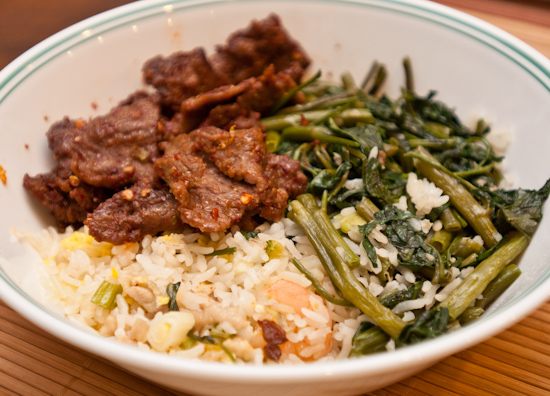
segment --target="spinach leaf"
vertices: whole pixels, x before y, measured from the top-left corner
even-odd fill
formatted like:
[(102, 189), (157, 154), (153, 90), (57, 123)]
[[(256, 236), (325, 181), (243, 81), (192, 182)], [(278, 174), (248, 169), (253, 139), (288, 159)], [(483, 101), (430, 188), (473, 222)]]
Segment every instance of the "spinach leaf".
[(439, 309), (431, 309), (423, 312), (415, 321), (404, 328), (397, 340), (397, 345), (409, 345), (440, 336), (446, 332), (450, 316), (447, 308), (443, 308)]
[[(364, 189), (353, 189), (351, 190), (344, 190), (340, 193), (335, 196), (330, 202), (331, 205), (334, 205), (339, 208), (342, 208), (350, 206), (355, 206), (361, 199), (365, 194), (366, 196)], [(349, 205), (346, 204), (346, 200), (352, 199)]]
[(513, 194), (515, 199), (513, 203), (502, 207), (497, 215), (513, 226), (515, 229), (528, 236), (532, 236), (542, 218), (542, 206), (550, 193), (550, 180), (539, 190), (527, 190), (519, 189)]
[(382, 171), (382, 181), (386, 187), (390, 191), (391, 197), (391, 202), (393, 202), (399, 197), (405, 193), (406, 183), (407, 185), (407, 179), (403, 173), (390, 170), (386, 169)]
[(503, 157), (499, 157), (495, 156), (488, 142), (482, 138), (478, 137), (473, 137), (466, 139), (460, 138), (460, 142), (457, 146), (437, 154), (436, 157), (440, 163), (452, 172), (461, 172), (463, 177), (484, 175), (485, 177), (490, 176), (489, 180), (491, 184), (495, 184), (495, 179), (492, 174), (494, 164), (502, 161)]
[(348, 162), (343, 162), (336, 170), (332, 169), (324, 169), (312, 179), (309, 185), (308, 190), (317, 196), (321, 196), (324, 190), (330, 191), (336, 186), (346, 172), (350, 170), (353, 166)]
[(416, 231), (408, 221), (400, 220), (396, 220), (389, 223), (384, 233), (388, 238), (389, 242), (397, 248), (398, 252), (398, 259), (399, 263), (414, 271), (416, 271), (425, 266), (432, 267), (438, 262), (438, 255), (436, 251), (432, 246), (425, 242), (427, 235), (421, 231)]
[(390, 309), (392, 309), (399, 303), (404, 301), (417, 299), (419, 295), (423, 282), (424, 281), (417, 281), (406, 289), (395, 292), (381, 298), (380, 301), (383, 305)]
[(475, 135), (475, 131), (471, 131), (462, 124), (454, 111), (442, 102), (434, 100), (436, 93), (435, 91), (430, 91), (424, 98), (411, 91), (405, 90), (403, 92), (403, 96), (406, 102), (403, 106), (404, 111), (411, 109), (416, 116), (425, 122), (435, 122), (447, 126), (453, 131), (455, 135), (466, 137), (473, 136)]
[(382, 150), (383, 148), (383, 138), (385, 138), (385, 134), (383, 130), (371, 124), (361, 124), (354, 127), (344, 128), (338, 128), (334, 124), (330, 127), (337, 133), (351, 140), (355, 140), (360, 146), (363, 152), (368, 155), (368, 152), (375, 146)]
[(438, 255), (436, 251), (432, 246), (425, 242), (426, 234), (421, 231), (416, 231), (407, 220), (414, 217), (411, 213), (403, 211), (392, 205), (388, 205), (383, 209), (375, 214), (375, 220), (358, 228), (364, 234), (363, 245), (371, 262), (376, 266), (376, 253), (374, 247), (368, 238), (368, 236), (377, 225), (386, 224), (387, 226), (383, 232), (388, 238), (389, 242), (397, 248), (399, 263), (414, 271), (416, 271), (425, 266), (432, 267), (438, 263)]
[(369, 196), (386, 204), (392, 203), (392, 196), (388, 188), (384, 183), (383, 179), (381, 166), (377, 158), (372, 158), (363, 163), (362, 176), (366, 190)]
[(475, 191), (476, 195), (483, 197), (490, 201), (491, 206), (498, 208), (495, 214), (494, 223), (500, 233), (505, 234), (512, 227), (527, 236), (532, 236), (542, 218), (542, 207), (550, 193), (550, 180), (548, 180), (540, 190), (528, 190), (520, 189), (507, 191), (503, 190), (492, 191), (488, 188), (482, 187)]
[(437, 139), (428, 131), (424, 127), (424, 122), (418, 118), (408, 113), (404, 113), (401, 118), (402, 118), (399, 125), (402, 130), (407, 132), (417, 137), (428, 140), (433, 140)]
[(363, 95), (360, 98), (362, 99), (362, 103), (372, 114), (375, 118), (383, 121), (395, 125), (395, 121), (399, 119), (401, 113), (401, 109), (397, 106), (395, 102), (390, 99), (386, 94), (382, 96), (379, 101), (374, 101)]
[(276, 150), (276, 154), (283, 154), (287, 155), (291, 157), (295, 151), (300, 145), (300, 143), (299, 142), (287, 141), (281, 141), (278, 146)]
[(379, 225), (385, 224), (392, 221), (409, 219), (413, 217), (411, 213), (403, 211), (392, 205), (387, 205), (380, 211), (375, 213), (374, 220), (367, 224), (359, 227), (359, 231), (365, 236), (362, 243), (368, 256), (374, 267), (377, 267), (377, 255), (374, 247), (368, 238), (369, 234)]

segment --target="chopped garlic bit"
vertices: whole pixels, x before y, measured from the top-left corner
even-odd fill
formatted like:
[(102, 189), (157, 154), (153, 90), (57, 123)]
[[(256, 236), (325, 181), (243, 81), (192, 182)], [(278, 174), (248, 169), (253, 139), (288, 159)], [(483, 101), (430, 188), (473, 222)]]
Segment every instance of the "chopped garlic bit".
[(134, 195), (132, 191), (133, 190), (127, 189), (122, 192), (122, 197), (126, 200), (130, 201), (132, 200)]
[(157, 314), (151, 322), (149, 330), (147, 334), (147, 339), (152, 348), (157, 351), (164, 352), (168, 351), (171, 348), (177, 347), (187, 339), (187, 335), (196, 322), (192, 314), (188, 312), (172, 311), (165, 314)]
[(254, 197), (251, 195), (246, 193), (242, 195), (240, 199), (241, 203), (245, 204), (245, 205), (251, 202)]

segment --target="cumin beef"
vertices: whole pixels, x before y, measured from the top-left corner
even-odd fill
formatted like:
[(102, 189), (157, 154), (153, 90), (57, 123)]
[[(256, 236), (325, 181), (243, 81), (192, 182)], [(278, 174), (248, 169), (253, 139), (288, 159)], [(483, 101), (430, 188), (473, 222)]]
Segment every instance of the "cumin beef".
[(147, 235), (155, 235), (160, 232), (167, 231), (173, 231), (182, 228), (183, 224), (180, 219), (178, 208), (178, 202), (163, 183), (146, 184), (138, 183), (129, 188), (118, 192), (104, 202), (92, 212), (88, 214), (85, 224), (89, 227), (89, 232), (97, 241), (107, 241), (117, 245), (129, 242), (139, 242)]
[(23, 187), (53, 214), (58, 228), (62, 230), (69, 226), (77, 227), (81, 226), (88, 213), (94, 210), (97, 206), (111, 195), (113, 191), (103, 188), (91, 186), (85, 183), (81, 182), (71, 174), (70, 170), (61, 166), (57, 166), (52, 171), (34, 176), (24, 175)]
[(297, 42), (286, 33), (276, 15), (271, 15), (265, 19), (251, 22), (249, 26), (232, 34), (225, 44), (216, 48), (216, 52), (206, 59), (203, 49), (175, 53), (167, 57), (158, 56), (146, 62), (143, 68), (144, 81), (156, 88), (161, 98), (161, 105), (171, 110), (165, 112), (168, 118), (181, 122), (181, 129), (173, 128), (174, 121), (166, 121), (168, 136), (178, 133), (187, 133), (202, 124), (228, 128), (234, 124), (241, 128), (260, 126), (259, 119), (261, 113), (268, 109), (285, 93), (296, 86), (310, 62), (309, 58)]
[(207, 58), (202, 48), (197, 48), (191, 51), (174, 53), (166, 57), (159, 55), (147, 61), (142, 69), (145, 82), (156, 88), (161, 97), (161, 104), (177, 111), (184, 100), (224, 85), (237, 84), (246, 79), (262, 75), (267, 67), (273, 63), (276, 74), (292, 66), (292, 78), (296, 81), (300, 80), (304, 69), (309, 65), (310, 60), (297, 42), (292, 39), (283, 28), (278, 17), (273, 14), (261, 21), (254, 21), (246, 28), (233, 33), (228, 39), (226, 45), (216, 47), (216, 53)]
[(260, 210), (259, 215), (263, 218), (272, 221), (277, 221), (281, 220), (285, 213), (289, 200), (305, 192), (307, 187), (307, 177), (300, 169), (300, 162), (285, 155), (278, 155), (271, 153), (266, 153), (263, 159), (262, 165), (264, 170), (263, 173), (264, 177), (270, 182), (270, 186), (262, 193)]
[(224, 130), (214, 127), (205, 127), (197, 129), (193, 132), (195, 140), (194, 145), (195, 150), (207, 154), (209, 160), (213, 162), (219, 170), (230, 178), (236, 180), (243, 180), (252, 185), (259, 185), (262, 190), (266, 188), (268, 182), (263, 175), (262, 160), (265, 154), (265, 135), (257, 128)]
[[(300, 64), (294, 63), (287, 68), (277, 73), (273, 65), (269, 65), (259, 77), (252, 77), (241, 82), (235, 86), (225, 86), (213, 91), (207, 92), (183, 101), (181, 108), (181, 113), (185, 121), (184, 130), (197, 126), (196, 120), (202, 120), (202, 126), (214, 126), (227, 129), (234, 125), (240, 128), (250, 128), (254, 126), (262, 127), (259, 120), (262, 113), (266, 113), (276, 102), (288, 92), (295, 88), (297, 84), (292, 75), (294, 69), (301, 69)], [(219, 93), (226, 93), (225, 97)]]
[(164, 156), (155, 162), (155, 167), (161, 176), (168, 184), (172, 193), (177, 198), (182, 221), (198, 229), (203, 232), (224, 231), (234, 224), (238, 223), (246, 211), (252, 209), (258, 204), (258, 200), (253, 196), (253, 186), (228, 178), (202, 153), (196, 150), (194, 142), (197, 134), (193, 133), (179, 135), (169, 142), (163, 142), (160, 147), (164, 149)]
[(198, 48), (188, 52), (177, 52), (167, 57), (157, 56), (147, 61), (142, 68), (145, 82), (155, 87), (161, 96), (161, 101), (162, 105), (169, 107), (178, 112), (181, 104), (185, 99), (230, 83), (229, 79), (225, 76), (214, 71), (206, 57), (203, 49)]
[[(188, 132), (194, 129), (200, 125), (208, 115), (209, 111), (216, 106), (223, 107), (223, 103), (232, 102), (240, 95), (254, 84), (254, 78), (250, 78), (235, 85), (231, 84), (222, 86), (212, 90), (187, 99), (182, 102), (179, 115), (181, 115), (181, 132)], [(236, 114), (229, 119), (233, 119), (242, 114)], [(246, 112), (243, 116), (249, 116)]]
[(200, 128), (194, 131), (195, 141), (195, 150), (208, 154), (208, 159), (213, 162), (219, 170), (231, 179), (244, 181), (255, 186), (254, 193), (258, 198), (260, 204), (252, 210), (247, 211), (247, 216), (252, 216), (258, 214), (265, 219), (272, 221), (279, 221), (284, 215), (289, 199), (293, 198), (305, 191), (307, 184), (307, 178), (300, 169), (300, 163), (287, 156), (265, 152), (265, 134), (257, 127), (242, 129), (233, 129), (229, 131), (210, 126)]
[(249, 78), (261, 75), (268, 66), (272, 64), (276, 73), (286, 69), (293, 64), (299, 65), (301, 67), (293, 69), (298, 73), (292, 76), (296, 82), (301, 78), (304, 69), (309, 65), (310, 61), (306, 54), (297, 42), (292, 39), (283, 28), (279, 18), (273, 13), (266, 18), (258, 21), (252, 21), (249, 26), (230, 35), (225, 45), (216, 47), (216, 53), (209, 58), (212, 68), (219, 74), (225, 76), (234, 84)]
[(97, 206), (120, 189), (139, 181), (147, 183), (151, 183), (158, 178), (153, 168), (153, 161), (158, 157), (157, 128), (159, 110), (156, 98), (141, 92), (132, 95), (106, 115), (97, 117), (88, 121), (64, 119), (53, 124), (47, 132), (48, 144), (57, 163), (52, 171), (32, 177), (25, 175), (23, 186), (53, 214), (60, 230), (69, 225), (78, 227)]
[[(137, 92), (106, 115), (94, 118), (87, 122), (83, 121), (77, 121), (72, 129), (64, 129), (62, 133), (70, 135), (61, 137), (62, 144), (50, 146), (54, 153), (54, 160), (70, 155), (71, 161), (70, 168), (77, 177), (90, 185), (109, 188), (118, 190), (139, 181), (152, 183), (156, 177), (152, 164), (159, 155), (157, 140), (157, 127), (160, 117), (160, 112), (156, 97), (148, 95), (142, 92)], [(49, 138), (56, 132), (55, 128), (48, 133)]]
[(169, 142), (162, 142), (161, 147), (164, 151), (164, 156), (155, 162), (155, 167), (180, 204), (179, 208), (183, 222), (199, 229), (203, 232), (224, 231), (236, 223), (246, 228), (252, 225), (252, 217), (258, 214), (269, 220), (278, 221), (283, 217), (287, 206), (287, 200), (306, 190), (307, 179), (300, 170), (298, 162), (288, 157), (265, 153), (264, 134), (259, 128), (226, 131), (215, 127), (202, 127), (188, 134), (179, 135)]

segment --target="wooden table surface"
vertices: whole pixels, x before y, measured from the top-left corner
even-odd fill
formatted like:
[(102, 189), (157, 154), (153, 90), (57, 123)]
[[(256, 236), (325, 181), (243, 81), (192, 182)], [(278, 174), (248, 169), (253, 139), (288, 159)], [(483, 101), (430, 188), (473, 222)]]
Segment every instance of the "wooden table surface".
[[(370, 394), (374, 396), (431, 396), (438, 395), (449, 396), (464, 395), (473, 396), (496, 395), (539, 396), (550, 395), (550, 301), (518, 324), (486, 342), (450, 357), (413, 377)], [(21, 317), (0, 301), (0, 395), (122, 395), (184, 395), (140, 379), (103, 359), (73, 347), (41, 330)], [(0, 69), (24, 51), (55, 32), (91, 15), (131, 1), (125, 0), (0, 0)], [(439, 0), (439, 2), (469, 13), (506, 30), (529, 44), (550, 58), (550, 2), (546, 0)]]

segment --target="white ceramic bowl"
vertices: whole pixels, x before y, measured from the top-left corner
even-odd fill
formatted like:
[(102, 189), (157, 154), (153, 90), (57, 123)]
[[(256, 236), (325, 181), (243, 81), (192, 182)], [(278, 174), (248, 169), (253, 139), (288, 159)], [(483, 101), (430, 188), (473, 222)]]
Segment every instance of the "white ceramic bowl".
[(24, 172), (35, 174), (49, 169), (52, 162), (44, 134), (50, 124), (64, 116), (87, 117), (103, 113), (141, 85), (140, 69), (144, 61), (155, 55), (202, 46), (210, 50), (231, 32), (248, 24), (251, 19), (265, 17), (271, 12), (278, 13), (291, 34), (300, 41), (314, 60), (311, 70), (322, 69), (327, 77), (349, 70), (360, 80), (374, 59), (384, 62), (389, 70), (388, 92), (394, 96), (403, 83), (402, 58), (409, 54), (414, 66), (417, 92), (438, 89), (440, 99), (455, 107), (462, 118), (469, 121), (481, 115), (492, 122), (494, 127), (511, 129), (514, 138), (504, 165), (523, 188), (539, 188), (550, 175), (550, 133), (550, 62), (530, 47), (493, 26), (461, 13), (426, 1), (400, 0), (374, 0), (202, 1), (138, 1), (93, 17), (64, 30), (32, 48), (0, 72), (0, 164), (7, 172), (8, 184), (0, 187), (0, 258), (0, 298), (32, 322), (72, 344), (113, 361), (142, 376), (167, 386), (197, 394), (252, 395), (343, 395), (363, 393), (395, 382), (422, 370), (445, 357), (487, 339), (527, 315), (550, 296), (550, 252), (546, 243), (550, 238), (550, 215), (545, 219), (520, 263), (523, 274), (480, 321), (459, 331), (419, 345), (355, 360), (298, 366), (233, 366), (177, 359), (145, 352), (107, 340), (76, 327), (40, 303), (40, 289), (35, 281), (37, 257), (25, 255), (24, 250), (10, 238), (9, 227), (39, 230), (52, 222), (20, 186)]

